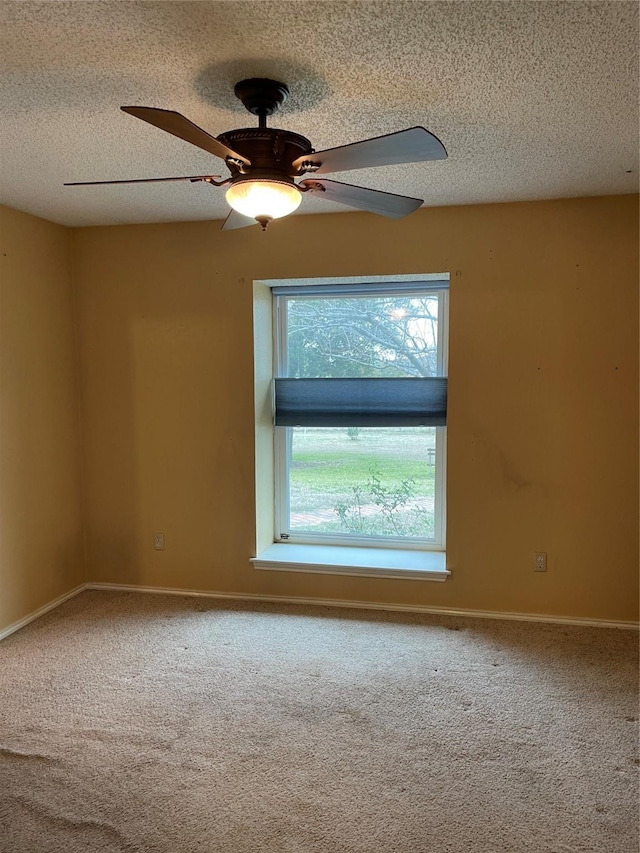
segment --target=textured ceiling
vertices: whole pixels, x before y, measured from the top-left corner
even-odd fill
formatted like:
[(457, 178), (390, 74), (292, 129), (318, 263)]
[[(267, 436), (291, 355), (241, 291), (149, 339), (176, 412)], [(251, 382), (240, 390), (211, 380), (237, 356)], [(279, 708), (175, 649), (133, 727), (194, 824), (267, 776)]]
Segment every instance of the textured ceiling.
[[(225, 163), (119, 110), (120, 105), (131, 104), (175, 109), (213, 134), (256, 123), (232, 94), (235, 81), (249, 76), (270, 76), (288, 83), (292, 96), (272, 123), (307, 136), (318, 150), (421, 124), (441, 138), (449, 153), (448, 161), (363, 170), (331, 176), (340, 180), (423, 198), (428, 206), (637, 192), (638, 173), (638, 2), (307, 2), (135, 2), (3, 2), (0, 6), (1, 111), (0, 200), (8, 205), (69, 225), (81, 225), (225, 218), (224, 191), (202, 184), (64, 188), (62, 182), (200, 174), (227, 174)], [(350, 209), (305, 197), (301, 213)]]

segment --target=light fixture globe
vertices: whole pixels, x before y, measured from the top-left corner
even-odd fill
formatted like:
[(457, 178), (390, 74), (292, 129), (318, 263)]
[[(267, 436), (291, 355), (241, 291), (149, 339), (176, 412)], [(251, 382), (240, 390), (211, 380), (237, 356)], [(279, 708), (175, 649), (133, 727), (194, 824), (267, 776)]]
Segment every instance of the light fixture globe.
[(235, 181), (226, 192), (226, 200), (233, 209), (242, 215), (256, 219), (264, 226), (265, 222), (286, 216), (294, 212), (301, 203), (302, 194), (294, 184), (283, 181), (260, 179), (248, 179), (240, 181)]

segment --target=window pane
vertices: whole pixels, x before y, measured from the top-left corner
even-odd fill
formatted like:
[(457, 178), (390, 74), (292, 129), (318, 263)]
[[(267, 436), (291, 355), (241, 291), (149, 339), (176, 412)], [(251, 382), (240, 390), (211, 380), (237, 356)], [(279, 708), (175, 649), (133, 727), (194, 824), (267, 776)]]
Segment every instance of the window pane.
[(434, 538), (435, 429), (428, 427), (401, 428), (314, 428), (295, 427), (289, 430), (290, 452), (290, 532)]
[(292, 378), (315, 378), (421, 376), (435, 376), (437, 372), (437, 342), (438, 294), (433, 293), (421, 296), (380, 296), (321, 298), (288, 298), (288, 354), (287, 375)]

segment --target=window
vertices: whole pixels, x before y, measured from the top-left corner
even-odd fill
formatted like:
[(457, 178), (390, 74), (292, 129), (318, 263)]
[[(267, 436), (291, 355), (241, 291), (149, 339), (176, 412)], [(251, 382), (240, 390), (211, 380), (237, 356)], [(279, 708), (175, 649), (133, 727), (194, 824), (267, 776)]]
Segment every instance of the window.
[(445, 537), (445, 474), (448, 281), (424, 281), (290, 286), (274, 287), (275, 391), (276, 541), (302, 544), (362, 546), (443, 550)]

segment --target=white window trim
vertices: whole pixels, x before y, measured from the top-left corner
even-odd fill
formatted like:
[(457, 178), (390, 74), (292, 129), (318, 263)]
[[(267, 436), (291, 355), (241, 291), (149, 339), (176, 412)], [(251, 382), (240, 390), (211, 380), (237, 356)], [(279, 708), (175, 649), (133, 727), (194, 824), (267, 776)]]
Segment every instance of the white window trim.
[[(363, 536), (336, 533), (331, 535), (295, 533), (285, 540), (280, 537), (286, 528), (284, 521), (289, 519), (289, 454), (286, 446), (291, 434), (290, 428), (274, 428), (274, 452), (275, 522), (274, 539), (279, 548), (291, 549), (297, 546), (308, 550), (298, 552), (296, 561), (307, 567), (297, 571), (330, 571), (331, 561), (323, 568), (319, 568), (319, 549), (338, 549), (343, 552), (352, 551), (351, 560), (355, 561), (348, 573), (362, 574), (358, 567), (357, 551), (369, 552), (375, 576), (384, 576), (386, 561), (377, 555), (385, 551), (412, 552), (442, 554), (443, 561), (436, 571), (413, 569), (404, 570), (388, 568), (389, 576), (406, 576), (407, 570), (414, 579), (419, 575), (444, 580), (449, 573), (444, 569), (444, 553), (446, 546), (446, 427), (436, 427), (435, 465), (436, 477), (434, 499), (439, 510), (435, 518), (434, 539)], [(436, 284), (450, 279), (447, 274), (425, 276), (399, 276), (387, 281), (373, 278), (357, 280), (365, 293), (369, 284), (392, 291), (394, 282), (405, 284), (416, 282), (416, 292), (422, 293), (430, 287), (439, 294), (438, 334), (443, 336), (438, 342), (438, 358), (437, 375), (448, 376), (449, 289)], [(273, 327), (274, 331), (273, 374), (276, 378), (287, 377), (287, 330), (285, 302), (289, 295), (283, 293), (282, 297), (273, 295)], [(288, 551), (289, 557), (275, 563), (265, 560), (266, 552), (253, 559), (256, 568), (275, 568), (277, 564), (290, 570), (295, 552)], [(339, 292), (341, 283), (354, 284), (352, 280), (310, 281), (303, 284), (329, 284)], [(272, 286), (286, 284), (282, 282), (271, 282)], [(273, 555), (282, 551), (267, 550)]]
[(275, 543), (250, 561), (259, 570), (302, 572), (314, 574), (333, 574), (366, 577), (437, 581), (444, 582), (451, 572), (446, 569), (446, 554), (442, 551), (436, 551), (382, 548), (344, 547), (332, 545), (314, 545), (289, 543), (283, 544)]

